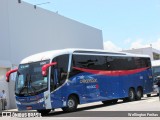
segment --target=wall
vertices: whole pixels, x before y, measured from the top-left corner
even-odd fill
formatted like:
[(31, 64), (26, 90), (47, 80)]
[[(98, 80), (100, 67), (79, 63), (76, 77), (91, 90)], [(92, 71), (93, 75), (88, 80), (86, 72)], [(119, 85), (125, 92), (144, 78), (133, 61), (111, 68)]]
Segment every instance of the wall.
[(8, 0), (1, 0), (0, 3), (0, 64), (2, 67), (3, 62), (10, 59), (10, 47), (9, 32), (9, 21), (8, 17), (9, 19), (8, 11), (9, 13), (8, 8)]
[(27, 56), (40, 52), (57, 49), (72, 48), (86, 48), (99, 49), (103, 49), (102, 31), (97, 29), (78, 22), (62, 16), (58, 14), (40, 8), (34, 9), (33, 5), (23, 2), (21, 4), (17, 4), (17, 0), (13, 0), (9, 2), (9, 9), (10, 13), (9, 18), (10, 27), (11, 49), (11, 59), (12, 63), (17, 64), (21, 61), (20, 60)]

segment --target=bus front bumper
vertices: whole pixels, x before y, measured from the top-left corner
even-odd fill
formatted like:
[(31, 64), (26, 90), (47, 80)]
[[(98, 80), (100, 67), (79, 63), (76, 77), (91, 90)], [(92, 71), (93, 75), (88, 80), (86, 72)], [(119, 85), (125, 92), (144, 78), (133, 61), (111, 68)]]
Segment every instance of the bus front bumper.
[(17, 104), (18, 111), (19, 110), (39, 110), (46, 109), (45, 104), (43, 101), (42, 103), (38, 103), (34, 104), (30, 103), (25, 103)]

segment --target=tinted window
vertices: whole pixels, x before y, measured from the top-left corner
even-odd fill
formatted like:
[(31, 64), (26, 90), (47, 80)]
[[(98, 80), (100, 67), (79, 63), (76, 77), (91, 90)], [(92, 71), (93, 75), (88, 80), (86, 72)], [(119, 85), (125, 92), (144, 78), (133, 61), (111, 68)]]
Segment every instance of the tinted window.
[(151, 63), (149, 58), (135, 58), (135, 64), (137, 68), (151, 67)]
[(77, 74), (83, 72), (78, 70), (77, 70), (72, 67), (75, 67), (88, 69), (97, 70), (106, 70), (108, 68), (106, 58), (105, 56), (101, 56), (85, 55), (73, 55), (72, 59), (72, 63), (71, 68), (70, 77), (71, 77)]
[(109, 67), (108, 70), (128, 70), (135, 69), (135, 66), (134, 61), (132, 57), (124, 57), (112, 56), (108, 56), (107, 59), (107, 63)]
[(72, 65), (75, 67), (85, 68), (89, 69), (100, 70), (105, 70), (106, 68), (106, 57), (102, 56), (98, 56), (84, 55), (73, 55), (73, 61)]
[(143, 58), (131, 57), (115, 56), (102, 56), (86, 55), (73, 55), (72, 60), (71, 70), (70, 77), (79, 73), (82, 72), (73, 68), (75, 67), (88, 69), (97, 70), (131, 70), (140, 68), (149, 67), (150, 65), (150, 59), (148, 58)]

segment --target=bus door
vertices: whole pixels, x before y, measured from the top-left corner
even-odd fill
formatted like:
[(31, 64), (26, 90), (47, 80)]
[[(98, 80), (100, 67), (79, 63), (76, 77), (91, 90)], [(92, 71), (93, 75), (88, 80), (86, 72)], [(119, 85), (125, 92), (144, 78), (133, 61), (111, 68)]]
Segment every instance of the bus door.
[(67, 78), (68, 66), (69, 55), (65, 54), (67, 55), (62, 55), (55, 58), (54, 58), (52, 62), (57, 62), (57, 65), (53, 66), (52, 65), (51, 72), (50, 86), (51, 96), (51, 101), (52, 107), (56, 108), (64, 106), (63, 105), (62, 97), (62, 93), (64, 93), (64, 89), (62, 87), (63, 83), (65, 82)]
[(53, 66), (51, 72), (50, 86), (51, 96), (51, 101), (52, 107), (60, 107), (62, 103), (61, 100), (61, 92), (62, 91), (58, 90), (59, 86), (58, 70), (56, 66)]

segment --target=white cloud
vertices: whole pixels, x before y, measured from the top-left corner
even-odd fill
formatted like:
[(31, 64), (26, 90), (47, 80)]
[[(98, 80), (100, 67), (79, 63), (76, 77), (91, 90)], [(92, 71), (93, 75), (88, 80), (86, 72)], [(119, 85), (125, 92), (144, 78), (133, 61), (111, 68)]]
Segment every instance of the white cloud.
[(132, 40), (130, 39), (125, 40), (124, 43), (127, 44), (128, 47), (124, 48), (120, 48), (122, 47), (116, 45), (116, 44), (111, 41), (105, 41), (104, 44), (104, 49), (108, 51), (122, 51), (122, 49), (128, 50), (129, 49), (143, 48), (152, 46), (152, 48), (154, 48), (158, 50), (160, 50), (160, 38), (158, 39), (157, 40), (152, 42), (148, 42), (142, 39), (138, 39), (132, 42)]
[(123, 49), (117, 46), (112, 42), (111, 41), (107, 41), (105, 42), (104, 43), (104, 49), (108, 51), (121, 51)]
[(160, 39), (157, 40), (152, 42), (148, 42), (141, 39), (140, 39), (136, 40), (136, 41), (131, 43), (130, 48), (130, 49), (135, 48), (143, 48), (152, 46), (154, 48), (160, 50)]
[(134, 49), (138, 48), (142, 48), (149, 47), (149, 44), (145, 43), (142, 39), (137, 39), (136, 41), (132, 42), (129, 49), (133, 49), (134, 47)]

